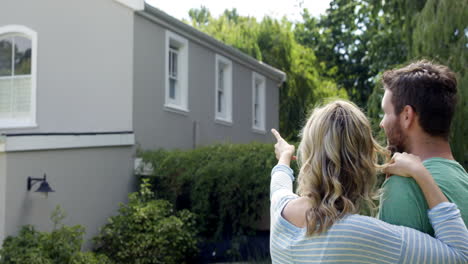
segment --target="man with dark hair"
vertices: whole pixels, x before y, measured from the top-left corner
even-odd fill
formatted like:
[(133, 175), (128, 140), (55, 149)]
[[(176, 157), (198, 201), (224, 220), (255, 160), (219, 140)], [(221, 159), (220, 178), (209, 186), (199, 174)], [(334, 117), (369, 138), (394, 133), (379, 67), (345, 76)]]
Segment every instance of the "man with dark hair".
[[(459, 207), (464, 221), (468, 227), (468, 174), (460, 164), (454, 160), (449, 143), (450, 126), (453, 118), (457, 99), (457, 81), (454, 73), (445, 66), (434, 64), (428, 61), (418, 61), (402, 68), (386, 71), (382, 79), (385, 90), (382, 105), (384, 116), (380, 124), (386, 133), (389, 149), (393, 152), (407, 152), (417, 155), (424, 161), (424, 165), (431, 173), (434, 179), (448, 199)], [(389, 223), (411, 227), (434, 236), (434, 232), (427, 216), (428, 207), (421, 190), (413, 179), (397, 176), (391, 176), (384, 183), (380, 205), (379, 218)]]

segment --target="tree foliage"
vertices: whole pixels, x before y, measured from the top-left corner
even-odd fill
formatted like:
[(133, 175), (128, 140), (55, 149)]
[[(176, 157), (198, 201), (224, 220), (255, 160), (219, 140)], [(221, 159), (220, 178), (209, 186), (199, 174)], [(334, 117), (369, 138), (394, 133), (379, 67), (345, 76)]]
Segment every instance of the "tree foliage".
[[(398, 32), (388, 35), (400, 38), (399, 42), (406, 47), (406, 53), (403, 59), (395, 60), (395, 64), (401, 64), (423, 58), (446, 65), (457, 73), (459, 97), (458, 103), (452, 127), (451, 142), (452, 151), (456, 159), (466, 167), (468, 167), (468, 141), (466, 137), (468, 133), (468, 126), (465, 120), (468, 115), (468, 57), (467, 53), (468, 45), (468, 1), (450, 0), (420, 0), (416, 1), (402, 0), (391, 0), (378, 7), (381, 14), (390, 14), (388, 23), (381, 25), (385, 30), (391, 32)], [(369, 100), (369, 112), (375, 124), (379, 119), (380, 107), (378, 100)], [(382, 90), (377, 85), (371, 98), (377, 98), (381, 96)]]
[(452, 129), (451, 143), (453, 153), (458, 161), (464, 163), (466, 169), (468, 166), (468, 124), (466, 120), (468, 116), (468, 22), (468, 1), (464, 0), (427, 0), (421, 10), (417, 14), (412, 21), (413, 29), (411, 43), (411, 58), (429, 58), (449, 66), (453, 70), (457, 73), (459, 97), (458, 103)]
[(298, 42), (314, 50), (322, 67), (322, 74), (332, 79), (341, 87), (345, 88), (351, 99), (361, 107), (365, 107), (368, 99), (376, 83), (375, 76), (382, 70), (399, 63), (405, 58), (407, 52), (406, 47), (401, 40), (401, 30), (391, 27), (398, 15), (390, 12), (384, 12), (382, 8), (382, 1), (376, 0), (332, 0), (326, 14), (319, 18), (312, 17), (306, 8), (303, 13), (303, 22), (296, 24), (295, 33)]
[(366, 110), (370, 116), (375, 133), (380, 139), (384, 139), (383, 131), (378, 127), (382, 114), (380, 103), (383, 92), (378, 78), (383, 71), (406, 64), (411, 61), (425, 58), (448, 66), (458, 74), (459, 100), (452, 130), (452, 149), (457, 160), (468, 167), (468, 154), (465, 153), (468, 148), (468, 126), (464, 120), (468, 115), (467, 101), (468, 97), (467, 57), (468, 43), (468, 0), (332, 0), (325, 14), (318, 18), (311, 16), (306, 8), (303, 12), (303, 22), (293, 23), (284, 18), (277, 20), (267, 17), (258, 22), (255, 18), (240, 16), (235, 9), (226, 11), (219, 18), (213, 18), (206, 8), (194, 9), (190, 11), (191, 25), (236, 48), (285, 72), (289, 78), (280, 91), (280, 130), (290, 139), (296, 139), (298, 132), (311, 105), (325, 97), (347, 97)]

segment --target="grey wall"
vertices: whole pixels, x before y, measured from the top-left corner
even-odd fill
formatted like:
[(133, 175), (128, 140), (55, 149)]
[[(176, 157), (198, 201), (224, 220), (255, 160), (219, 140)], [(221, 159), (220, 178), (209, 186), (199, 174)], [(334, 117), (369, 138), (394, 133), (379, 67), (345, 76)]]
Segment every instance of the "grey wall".
[(252, 70), (240, 65), (233, 61), (233, 125), (227, 126), (215, 122), (215, 91), (215, 53), (207, 48), (189, 40), (189, 78), (188, 82), (189, 98), (188, 107), (190, 112), (186, 114), (175, 113), (165, 110), (164, 106), (165, 96), (165, 28), (136, 14), (134, 23), (135, 27), (134, 84), (134, 129), (137, 142), (142, 149), (167, 148), (191, 148), (194, 144), (194, 123), (197, 123), (196, 142), (200, 145), (204, 145), (219, 142), (247, 143), (252, 141), (271, 142), (272, 138), (269, 132), (269, 128), (278, 127), (279, 95), (279, 89), (273, 81), (267, 79), (266, 92), (266, 134), (260, 134), (252, 131), (252, 91), (251, 82)]
[(125, 131), (132, 130), (132, 95), (133, 11), (112, 0), (81, 0), (77, 1), (65, 0), (1, 0), (0, 9), (0, 27), (11, 24), (17, 24), (29, 27), (38, 33), (37, 95), (37, 122), (39, 127), (32, 129), (13, 129), (7, 130), (0, 128), (0, 132), (48, 132)]
[[(16, 152), (10, 152), (6, 154), (6, 161), (8, 165), (6, 172), (6, 235), (15, 235), (22, 225), (33, 224), (41, 230), (50, 230), (52, 226), (50, 215), (56, 205), (60, 205), (68, 215), (64, 222), (68, 225), (82, 225), (86, 227), (86, 240), (97, 234), (98, 228), (105, 224), (108, 217), (117, 213), (118, 203), (127, 201), (127, 194), (135, 189), (135, 182), (133, 174), (133, 147), (110, 147), (108, 148), (90, 148), (63, 150)], [(42, 194), (26, 191), (26, 180), (28, 176), (42, 177), (45, 172), (47, 175), (47, 179), (51, 186), (56, 192), (50, 193), (46, 199)], [(39, 187), (38, 183), (33, 187), (34, 191)], [(88, 241), (87, 246), (91, 245)]]
[(5, 237), (5, 229), (4, 231), (5, 223), (5, 201), (6, 197), (5, 193), (6, 189), (6, 157), (5, 153), (1, 152), (0, 153), (0, 243)]

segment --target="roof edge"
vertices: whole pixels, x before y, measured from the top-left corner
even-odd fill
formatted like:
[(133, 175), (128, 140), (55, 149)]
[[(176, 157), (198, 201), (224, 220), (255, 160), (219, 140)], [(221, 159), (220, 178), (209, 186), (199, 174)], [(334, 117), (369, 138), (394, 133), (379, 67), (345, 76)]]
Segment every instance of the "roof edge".
[(145, 0), (113, 0), (121, 4), (126, 6), (127, 7), (136, 11), (144, 10), (145, 6)]
[(217, 53), (230, 58), (254, 71), (265, 75), (278, 82), (278, 86), (281, 86), (286, 80), (286, 73), (272, 66), (257, 60), (249, 55), (248, 55), (233, 47), (228, 45), (193, 27), (169, 15), (163, 11), (157, 8), (145, 3), (144, 10), (135, 12), (138, 14), (150, 20), (190, 39), (190, 40), (209, 48)]

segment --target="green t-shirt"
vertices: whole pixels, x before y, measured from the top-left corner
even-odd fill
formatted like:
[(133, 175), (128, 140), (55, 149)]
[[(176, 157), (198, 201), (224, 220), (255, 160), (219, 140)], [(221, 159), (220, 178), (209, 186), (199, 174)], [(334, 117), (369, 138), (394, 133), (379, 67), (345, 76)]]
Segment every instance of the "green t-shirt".
[[(382, 186), (383, 192), (380, 201), (380, 208), (378, 218), (388, 223), (410, 227), (416, 229), (433, 236), (434, 232), (427, 215), (428, 206), (423, 194), (417, 183), (411, 178), (396, 176), (392, 176), (387, 179)], [(438, 185), (449, 201), (455, 203), (460, 210), (464, 222), (468, 227), (468, 174), (458, 162), (451, 160), (440, 158), (431, 158), (424, 161), (423, 164), (429, 171)]]

